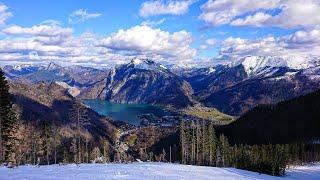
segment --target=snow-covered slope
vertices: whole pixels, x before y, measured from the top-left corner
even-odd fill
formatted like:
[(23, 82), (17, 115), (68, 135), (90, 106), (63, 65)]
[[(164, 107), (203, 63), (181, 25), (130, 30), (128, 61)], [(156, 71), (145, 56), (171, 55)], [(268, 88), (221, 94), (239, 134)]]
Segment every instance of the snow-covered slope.
[(241, 64), (244, 68), (246, 72), (249, 76), (264, 73), (260, 71), (270, 71), (270, 69), (274, 69), (282, 67), (285, 67), (289, 69), (297, 70), (301, 70), (315, 67), (320, 65), (320, 59), (319, 57), (307, 56), (291, 56), (285, 57), (265, 56), (248, 56), (241, 59), (237, 62), (234, 64), (238, 65)]
[(132, 163), (128, 164), (81, 164), (80, 166), (74, 165), (59, 166), (55, 165), (35, 167), (33, 166), (21, 166), (16, 169), (8, 169), (0, 166), (0, 179), (4, 179), (8, 180), (13, 179), (36, 179), (38, 180), (53, 179), (61, 180), (74, 179), (80, 180), (85, 179), (118, 179), (141, 180), (159, 179), (160, 180), (204, 180), (208, 179), (223, 180), (234, 179), (232, 180), (263, 179), (270, 180), (277, 179), (281, 180), (288, 179), (301, 179), (315, 180), (320, 178), (320, 165), (314, 166), (307, 166), (297, 167), (288, 171), (287, 176), (283, 177), (275, 177), (271, 176), (248, 171), (231, 168), (221, 168), (173, 164), (157, 163)]

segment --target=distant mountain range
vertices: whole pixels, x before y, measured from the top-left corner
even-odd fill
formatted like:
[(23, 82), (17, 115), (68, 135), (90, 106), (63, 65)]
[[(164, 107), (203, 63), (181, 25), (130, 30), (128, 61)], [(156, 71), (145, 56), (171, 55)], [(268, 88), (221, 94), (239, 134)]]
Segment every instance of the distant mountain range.
[(24, 83), (37, 83), (42, 81), (50, 83), (56, 81), (64, 82), (71, 86), (81, 88), (86, 87), (91, 85), (97, 81), (105, 77), (108, 71), (106, 70), (101, 70), (93, 68), (88, 67), (76, 66), (71, 66), (63, 67), (52, 62), (46, 66), (40, 65), (8, 65), (3, 67), (4, 72), (9, 79), (13, 81), (20, 81)]
[(224, 65), (218, 65), (205, 68), (190, 68), (186, 69), (173, 66), (165, 66), (151, 60), (143, 59), (133, 59), (130, 63), (115, 67), (111, 69), (96, 69), (87, 67), (75, 66), (64, 67), (51, 63), (47, 66), (26, 65), (6, 66), (3, 68), (8, 78), (12, 81), (28, 84), (34, 84), (42, 81), (50, 83), (55, 82), (67, 89), (69, 94), (84, 99), (103, 99), (114, 102), (129, 103), (139, 103), (158, 104), (172, 106), (179, 108), (197, 105), (213, 106), (225, 113), (236, 116), (248, 111), (259, 104), (274, 104), (281, 101), (286, 100), (314, 91), (320, 87), (320, 58), (310, 56), (296, 57), (249, 56), (243, 58), (232, 64)]
[(320, 58), (314, 57), (302, 57), (302, 60), (297, 58), (289, 58), (287, 59), (267, 56), (265, 57), (246, 57), (231, 65), (221, 65), (189, 71), (182, 75), (192, 86), (199, 101), (208, 106), (213, 106), (222, 111), (228, 114), (235, 115), (240, 115), (259, 104), (272, 104), (314, 91), (320, 87)]

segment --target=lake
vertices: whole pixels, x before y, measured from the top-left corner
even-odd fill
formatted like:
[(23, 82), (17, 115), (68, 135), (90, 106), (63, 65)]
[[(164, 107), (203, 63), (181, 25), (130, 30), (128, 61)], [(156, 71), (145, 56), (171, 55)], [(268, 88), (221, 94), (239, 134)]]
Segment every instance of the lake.
[(84, 103), (92, 109), (101, 115), (107, 116), (117, 121), (120, 121), (139, 126), (141, 121), (138, 117), (138, 115), (148, 114), (152, 114), (157, 117), (161, 117), (166, 115), (166, 111), (165, 111), (164, 107), (152, 105), (142, 104), (122, 104), (109, 102), (102, 100), (84, 100)]

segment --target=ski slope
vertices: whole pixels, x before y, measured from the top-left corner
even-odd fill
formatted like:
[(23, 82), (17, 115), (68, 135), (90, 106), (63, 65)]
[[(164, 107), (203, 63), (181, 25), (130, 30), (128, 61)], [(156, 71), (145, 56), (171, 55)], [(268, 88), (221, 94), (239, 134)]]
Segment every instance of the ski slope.
[(55, 180), (63, 180), (74, 179), (78, 180), (87, 179), (122, 179), (139, 180), (150, 179), (154, 180), (177, 179), (185, 180), (216, 179), (232, 179), (236, 180), (247, 179), (277, 179), (281, 180), (294, 179), (311, 180), (320, 179), (320, 164), (311, 166), (305, 166), (297, 167), (288, 171), (286, 177), (275, 177), (263, 174), (231, 168), (226, 168), (204, 167), (184, 165), (159, 163), (131, 163), (129, 164), (82, 164), (79, 166), (72, 164), (63, 166), (53, 165), (36, 167), (32, 166), (21, 166), (15, 169), (9, 169), (4, 167), (0, 167), (0, 179), (3, 180), (19, 179), (36, 180), (48, 179)]

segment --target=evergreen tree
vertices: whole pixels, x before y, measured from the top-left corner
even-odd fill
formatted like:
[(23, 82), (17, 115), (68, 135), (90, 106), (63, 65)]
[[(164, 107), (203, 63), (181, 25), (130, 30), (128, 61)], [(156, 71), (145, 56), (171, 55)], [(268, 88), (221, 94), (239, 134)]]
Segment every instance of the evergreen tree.
[(50, 163), (50, 159), (49, 157), (51, 153), (51, 130), (50, 126), (48, 122), (43, 122), (43, 125), (41, 137), (42, 143), (41, 142), (42, 147), (41, 148), (43, 152), (42, 155), (45, 156), (46, 162), (48, 166)]
[(15, 147), (14, 149), (15, 143), (15, 132), (17, 129), (17, 119), (15, 114), (13, 110), (13, 104), (11, 100), (11, 96), (9, 92), (9, 87), (8, 83), (5, 78), (3, 71), (0, 68), (0, 161), (14, 161), (15, 152), (14, 154)]
[(80, 101), (75, 101), (72, 106), (70, 114), (70, 117), (73, 122), (75, 122), (77, 130), (77, 138), (78, 144), (77, 142), (78, 159), (78, 163), (81, 163), (82, 156), (81, 155), (81, 129), (84, 129), (84, 126), (88, 123), (87, 110), (81, 103)]
[(185, 131), (185, 123), (182, 119), (180, 126), (180, 135), (181, 151), (181, 156), (182, 164), (186, 164), (186, 146)]
[(217, 143), (217, 139), (215, 133), (214, 127), (213, 126), (213, 122), (210, 122), (208, 126), (208, 136), (207, 134), (208, 139), (209, 149), (209, 165), (212, 166), (214, 165), (216, 154)]
[(201, 165), (202, 156), (201, 155), (201, 149), (202, 149), (201, 147), (202, 143), (201, 139), (202, 137), (201, 126), (198, 120), (196, 123), (196, 163), (197, 165)]
[(191, 155), (190, 162), (191, 164), (195, 164), (196, 150), (196, 127), (194, 121), (192, 121), (191, 124), (191, 132), (192, 130), (191, 134), (192, 132), (191, 139), (191, 149), (190, 147)]

